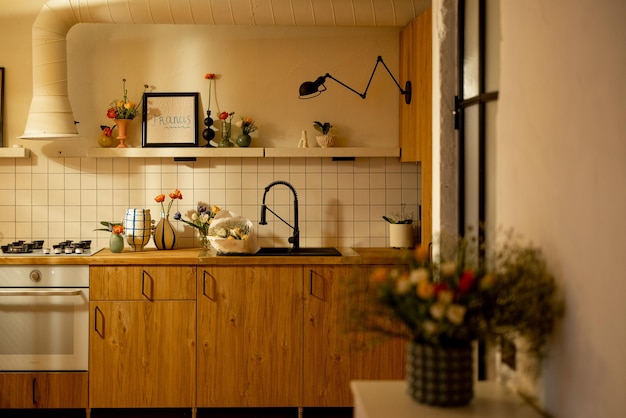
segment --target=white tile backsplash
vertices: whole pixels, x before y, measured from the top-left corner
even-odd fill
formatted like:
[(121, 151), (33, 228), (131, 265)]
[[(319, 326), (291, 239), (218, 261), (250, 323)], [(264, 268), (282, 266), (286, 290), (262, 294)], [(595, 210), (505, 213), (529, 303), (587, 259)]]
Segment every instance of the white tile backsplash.
[[(156, 222), (160, 217), (161, 207), (153, 198), (160, 193), (168, 194), (178, 188), (183, 194), (183, 200), (174, 202), (170, 212), (170, 220), (179, 232), (179, 247), (198, 246), (195, 231), (174, 220), (173, 214), (179, 210), (184, 216), (200, 202), (234, 211), (254, 222), (261, 246), (286, 245), (292, 230), (271, 213), (267, 213), (268, 226), (258, 225), (264, 188), (274, 180), (289, 181), (297, 191), (299, 204), (299, 222), (302, 246), (386, 246), (388, 239), (388, 228), (381, 216), (398, 212), (403, 202), (408, 212), (418, 213), (420, 176), (419, 164), (401, 163), (396, 158), (360, 158), (354, 161), (333, 161), (329, 158), (225, 158), (199, 159), (195, 162), (174, 162), (168, 158), (35, 158), (27, 160), (4, 159), (0, 161), (0, 184), (5, 197), (0, 202), (0, 238), (3, 243), (21, 240), (45, 239), (50, 244), (67, 239), (77, 240), (92, 239), (95, 247), (108, 247), (108, 233), (93, 231), (101, 226), (99, 221), (121, 221), (127, 208), (148, 208)], [(293, 195), (286, 186), (275, 186), (267, 195), (266, 204), (287, 222), (293, 225)]]

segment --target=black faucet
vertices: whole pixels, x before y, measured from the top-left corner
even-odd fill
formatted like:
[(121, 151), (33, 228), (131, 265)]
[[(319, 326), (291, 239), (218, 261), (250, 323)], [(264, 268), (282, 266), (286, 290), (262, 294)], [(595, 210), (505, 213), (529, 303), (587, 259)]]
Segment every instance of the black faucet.
[[(270, 183), (265, 189), (262, 202), (259, 225), (267, 225), (266, 216), (266, 212), (268, 210), (284, 223), (293, 229), (293, 235), (288, 238), (288, 242), (293, 244), (293, 249), (300, 249), (299, 242), (298, 210), (298, 200), (295, 188), (289, 183), (285, 181), (280, 180)], [(268, 191), (275, 185), (285, 185), (291, 190), (294, 196), (294, 226), (291, 225), (271, 209), (266, 206), (265, 202)]]

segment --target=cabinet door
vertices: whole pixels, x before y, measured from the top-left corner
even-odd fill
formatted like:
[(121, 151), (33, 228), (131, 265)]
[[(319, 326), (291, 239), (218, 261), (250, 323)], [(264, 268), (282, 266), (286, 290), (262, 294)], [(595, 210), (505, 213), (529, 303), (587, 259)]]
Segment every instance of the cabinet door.
[(279, 407), (299, 406), (301, 399), (302, 375), (302, 268), (298, 266), (214, 266), (198, 268), (198, 407)]
[(368, 267), (332, 266), (308, 266), (304, 270), (305, 279), (304, 346), (308, 348), (304, 352), (304, 406), (352, 406), (352, 398), (349, 381), (359, 379), (403, 379), (405, 366), (405, 341), (400, 339), (382, 339), (373, 337), (370, 333), (355, 330), (355, 325), (352, 315), (366, 299), (360, 297), (362, 288), (358, 292), (352, 291), (362, 286), (368, 286)]
[(196, 266), (91, 266), (90, 271), (90, 300), (142, 300), (195, 299), (196, 273)]
[(87, 408), (88, 373), (84, 372), (71, 372), (47, 373), (0, 373), (0, 408)]
[(421, 172), (422, 196), (421, 243), (430, 243), (432, 238), (432, 124), (432, 7), (429, 7), (400, 32), (400, 59), (399, 76), (400, 80), (412, 80), (412, 102), (408, 106), (402, 102), (400, 106), (400, 132), (401, 162), (420, 162)]
[(195, 405), (196, 351), (195, 339), (196, 325), (195, 301), (160, 301), (156, 302), (128, 301), (91, 301), (90, 362), (90, 404), (91, 408), (180, 407), (191, 407)]

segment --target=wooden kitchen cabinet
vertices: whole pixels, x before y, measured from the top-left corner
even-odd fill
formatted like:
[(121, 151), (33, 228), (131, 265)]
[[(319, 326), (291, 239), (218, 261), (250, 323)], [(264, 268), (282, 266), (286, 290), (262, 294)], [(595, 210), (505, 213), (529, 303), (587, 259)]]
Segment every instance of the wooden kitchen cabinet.
[(282, 407), (299, 406), (301, 401), (302, 375), (302, 267), (295, 265), (263, 265), (235, 266), (226, 265), (222, 266), (198, 266), (198, 386), (197, 399), (198, 407)]
[(359, 304), (364, 302), (353, 290), (357, 286), (367, 286), (369, 273), (373, 267), (363, 266), (318, 265), (304, 267), (305, 300), (304, 305), (304, 349), (303, 353), (304, 369), (303, 407), (319, 406), (340, 407), (353, 405), (350, 384), (351, 380), (403, 379), (405, 373), (406, 341), (398, 338), (379, 340), (375, 340), (363, 332), (355, 332), (350, 312), (359, 308)]
[(12, 372), (0, 374), (0, 408), (62, 408), (66, 409), (77, 408), (86, 408), (88, 400), (88, 374), (84, 372), (36, 372), (30, 373)]
[(422, 206), (421, 231), (421, 243), (428, 243), (432, 241), (432, 108), (432, 7), (429, 7), (400, 32), (400, 80), (412, 80), (412, 102), (407, 106), (402, 99), (400, 106), (400, 132), (401, 162), (419, 162), (421, 167)]
[(94, 408), (112, 408), (195, 407), (196, 379), (196, 266), (91, 266), (90, 271), (90, 325), (90, 363), (89, 407)]

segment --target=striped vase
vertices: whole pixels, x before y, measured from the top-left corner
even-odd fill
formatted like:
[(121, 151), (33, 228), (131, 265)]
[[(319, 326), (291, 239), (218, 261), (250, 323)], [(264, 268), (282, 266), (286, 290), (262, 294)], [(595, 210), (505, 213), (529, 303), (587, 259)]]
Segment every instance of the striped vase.
[(153, 237), (155, 245), (159, 250), (170, 250), (174, 248), (176, 244), (176, 233), (175, 229), (169, 220), (168, 214), (164, 213), (161, 213), (161, 218), (155, 228)]

